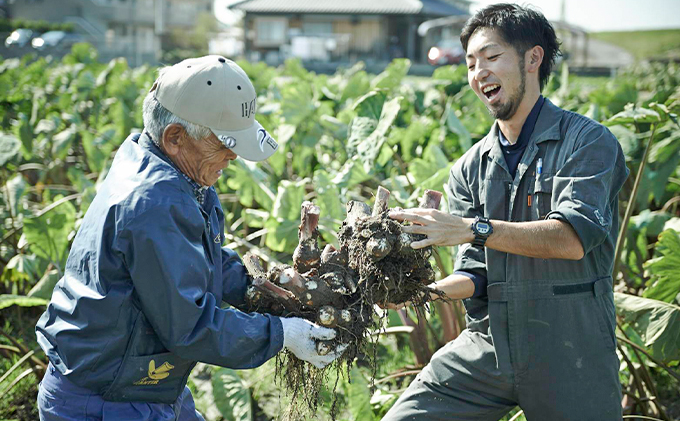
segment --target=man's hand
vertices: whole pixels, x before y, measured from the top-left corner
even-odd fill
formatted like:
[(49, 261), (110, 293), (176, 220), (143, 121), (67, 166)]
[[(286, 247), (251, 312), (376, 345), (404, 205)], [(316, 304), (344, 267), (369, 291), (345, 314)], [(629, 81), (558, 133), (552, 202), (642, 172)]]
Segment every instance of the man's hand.
[(403, 227), (403, 231), (412, 234), (423, 234), (428, 237), (423, 240), (413, 242), (411, 245), (415, 250), (429, 246), (453, 246), (474, 241), (474, 235), (471, 229), (472, 220), (468, 218), (462, 218), (434, 209), (413, 208), (399, 211), (390, 211), (388, 215), (392, 219), (411, 222), (413, 225)]
[(309, 362), (318, 368), (322, 368), (329, 364), (339, 357), (348, 346), (344, 344), (339, 346), (334, 350), (325, 355), (318, 354), (315, 340), (330, 340), (336, 337), (336, 331), (332, 329), (319, 326), (305, 319), (293, 317), (291, 318), (281, 318), (284, 334), (284, 347), (290, 350), (299, 359)]

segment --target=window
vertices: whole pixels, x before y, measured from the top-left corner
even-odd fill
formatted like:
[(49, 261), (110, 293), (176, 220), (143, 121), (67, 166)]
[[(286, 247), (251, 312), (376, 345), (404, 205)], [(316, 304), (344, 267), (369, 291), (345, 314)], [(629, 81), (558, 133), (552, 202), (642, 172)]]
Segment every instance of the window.
[(256, 35), (255, 44), (258, 46), (278, 46), (286, 42), (287, 21), (283, 18), (255, 18), (255, 27)]

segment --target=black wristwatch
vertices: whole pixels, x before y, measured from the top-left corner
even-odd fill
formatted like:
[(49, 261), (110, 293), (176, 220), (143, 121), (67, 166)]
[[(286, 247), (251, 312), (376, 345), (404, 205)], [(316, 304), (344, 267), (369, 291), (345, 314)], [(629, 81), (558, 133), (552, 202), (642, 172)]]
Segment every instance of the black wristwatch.
[(488, 238), (493, 232), (493, 228), (491, 223), (489, 219), (484, 217), (476, 216), (474, 221), (471, 225), (471, 229), (476, 237), (472, 242), (473, 246), (484, 247), (485, 243)]

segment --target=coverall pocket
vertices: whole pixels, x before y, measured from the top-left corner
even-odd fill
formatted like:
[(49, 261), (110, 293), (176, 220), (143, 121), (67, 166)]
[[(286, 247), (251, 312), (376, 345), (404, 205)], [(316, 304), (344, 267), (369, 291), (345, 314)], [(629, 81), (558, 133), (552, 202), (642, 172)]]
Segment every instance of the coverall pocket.
[(600, 296), (595, 297), (597, 304), (598, 321), (602, 332), (602, 336), (608, 349), (612, 350), (616, 349), (615, 324), (615, 308), (613, 300), (613, 295), (611, 292)]
[(553, 174), (539, 174), (535, 180), (533, 196), (532, 211), (532, 220), (540, 220), (544, 219), (551, 209), (551, 205), (553, 186)]
[(183, 390), (188, 376), (194, 365), (193, 361), (183, 359), (174, 354), (168, 352), (144, 356), (126, 356), (112, 384), (103, 396), (104, 400), (111, 401), (138, 401), (171, 404), (175, 402)]

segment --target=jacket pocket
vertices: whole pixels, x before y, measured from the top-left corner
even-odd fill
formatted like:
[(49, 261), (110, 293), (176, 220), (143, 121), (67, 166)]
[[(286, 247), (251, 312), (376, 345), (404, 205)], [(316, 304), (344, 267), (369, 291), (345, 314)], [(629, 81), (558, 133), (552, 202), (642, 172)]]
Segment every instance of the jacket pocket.
[(103, 399), (109, 401), (139, 401), (143, 402), (173, 404), (182, 392), (189, 374), (196, 363), (182, 358), (169, 352), (142, 356), (126, 356), (111, 386), (103, 395)]
[(544, 219), (551, 209), (551, 205), (553, 185), (553, 174), (541, 174), (537, 176), (534, 185), (532, 211), (532, 220), (540, 220)]

